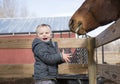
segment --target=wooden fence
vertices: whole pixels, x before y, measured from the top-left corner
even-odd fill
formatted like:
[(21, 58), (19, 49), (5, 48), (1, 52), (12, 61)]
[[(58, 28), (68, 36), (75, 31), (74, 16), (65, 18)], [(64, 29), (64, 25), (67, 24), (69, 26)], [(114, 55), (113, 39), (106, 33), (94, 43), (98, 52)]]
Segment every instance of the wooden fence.
[[(63, 65), (59, 65), (59, 67), (68, 66), (68, 69), (62, 68), (62, 70), (59, 70), (59, 73), (65, 73), (65, 72), (69, 74), (70, 73), (78, 73), (80, 74), (85, 73), (85, 74), (89, 73), (89, 83), (92, 84), (96, 84), (96, 74), (101, 74), (99, 75), (106, 77), (104, 78), (110, 79), (117, 82), (119, 84), (120, 82), (120, 66), (114, 65), (104, 65), (100, 64), (96, 65), (94, 58), (94, 49), (98, 47), (106, 44), (115, 40), (119, 39), (120, 37), (120, 20), (117, 21), (117, 22), (112, 25), (100, 34), (94, 38), (79, 39), (73, 38), (56, 38), (52, 40), (59, 42), (58, 43), (59, 48), (77, 48), (84, 47), (88, 49), (88, 65), (78, 65), (74, 64), (70, 65), (71, 64)], [(31, 77), (33, 74), (33, 64), (16, 64), (18, 65), (10, 64), (4, 64), (0, 65), (0, 77), (5, 78), (14, 78), (19, 77), (17, 78), (26, 77)], [(23, 39), (11, 38), (13, 39), (5, 38), (0, 38), (0, 48), (2, 49), (11, 48), (9, 49), (22, 48), (31, 48), (31, 43), (32, 45), (33, 38)], [(97, 71), (96, 69), (97, 66)]]

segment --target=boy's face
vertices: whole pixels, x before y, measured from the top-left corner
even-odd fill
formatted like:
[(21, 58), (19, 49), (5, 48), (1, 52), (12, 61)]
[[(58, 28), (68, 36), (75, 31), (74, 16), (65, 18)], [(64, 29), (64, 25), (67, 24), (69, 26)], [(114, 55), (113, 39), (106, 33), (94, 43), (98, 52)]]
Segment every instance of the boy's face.
[(51, 37), (51, 31), (49, 27), (47, 26), (42, 26), (44, 27), (39, 27), (38, 29), (38, 33), (37, 34), (38, 38), (42, 41), (47, 42), (51, 39), (52, 35)]

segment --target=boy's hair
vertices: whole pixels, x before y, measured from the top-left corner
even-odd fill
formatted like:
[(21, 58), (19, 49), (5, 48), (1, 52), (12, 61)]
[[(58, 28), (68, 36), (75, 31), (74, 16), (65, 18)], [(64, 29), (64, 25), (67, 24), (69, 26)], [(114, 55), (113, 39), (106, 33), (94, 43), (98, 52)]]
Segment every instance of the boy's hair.
[(46, 26), (50, 28), (51, 30), (51, 26), (47, 24), (40, 24), (42, 25), (38, 25), (36, 28), (36, 33), (38, 33), (38, 28)]

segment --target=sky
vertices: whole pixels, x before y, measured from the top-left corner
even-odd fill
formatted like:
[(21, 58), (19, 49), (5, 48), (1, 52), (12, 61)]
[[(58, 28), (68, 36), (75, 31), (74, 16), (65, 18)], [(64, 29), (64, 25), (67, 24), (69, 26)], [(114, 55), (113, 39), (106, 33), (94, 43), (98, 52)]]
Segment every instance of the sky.
[(81, 5), (84, 1), (85, 0), (24, 0), (28, 11), (29, 11), (29, 15), (30, 13), (29, 17), (35, 17), (33, 16), (40, 17), (48, 17), (63, 16), (72, 16), (74, 13)]

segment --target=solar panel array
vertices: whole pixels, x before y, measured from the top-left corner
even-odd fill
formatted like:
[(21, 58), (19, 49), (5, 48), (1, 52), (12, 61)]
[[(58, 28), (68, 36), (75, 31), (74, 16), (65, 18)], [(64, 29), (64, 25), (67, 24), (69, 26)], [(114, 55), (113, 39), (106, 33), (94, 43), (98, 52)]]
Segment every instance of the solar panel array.
[(49, 17), (35, 18), (21, 18), (7, 19), (1, 18), (0, 21), (0, 34), (5, 33), (18, 33), (31, 32), (35, 32), (35, 30), (37, 26), (38, 25), (43, 23), (51, 25), (52, 29), (52, 31), (58, 31), (69, 30), (68, 24), (69, 22), (70, 17), (68, 16), (66, 17)]

